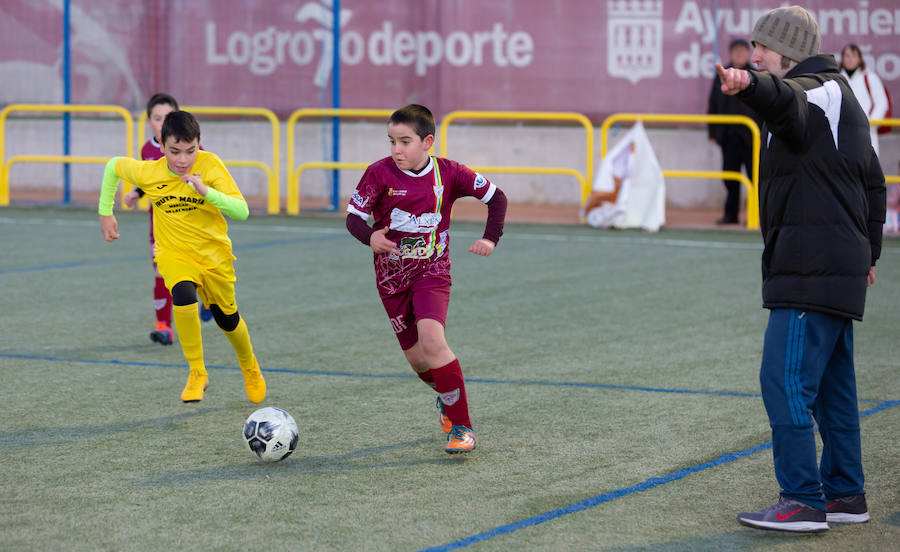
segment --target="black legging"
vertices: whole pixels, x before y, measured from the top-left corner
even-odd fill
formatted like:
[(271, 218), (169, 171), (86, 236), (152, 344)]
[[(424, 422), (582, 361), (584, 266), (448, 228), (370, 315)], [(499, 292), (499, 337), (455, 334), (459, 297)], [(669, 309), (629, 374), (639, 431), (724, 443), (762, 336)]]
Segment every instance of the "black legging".
[[(172, 288), (171, 293), (173, 300), (173, 304), (177, 306), (186, 306), (196, 304), (198, 300), (196, 290), (196, 284), (190, 281), (181, 281)], [(218, 326), (224, 331), (230, 332), (237, 328), (240, 321), (240, 314), (236, 311), (232, 314), (225, 314), (217, 304), (208, 305)]]

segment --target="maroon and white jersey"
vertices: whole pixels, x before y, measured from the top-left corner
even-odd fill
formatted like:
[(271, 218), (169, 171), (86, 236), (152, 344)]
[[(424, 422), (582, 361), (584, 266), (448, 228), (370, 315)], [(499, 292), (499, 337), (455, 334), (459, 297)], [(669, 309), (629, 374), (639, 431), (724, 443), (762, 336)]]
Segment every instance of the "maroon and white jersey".
[(156, 140), (155, 137), (152, 137), (146, 141), (141, 150), (141, 159), (145, 161), (157, 160), (164, 156), (160, 145)]
[[(141, 160), (148, 161), (157, 160), (163, 157), (164, 155), (161, 149), (161, 145), (156, 141), (155, 137), (152, 137), (146, 141), (141, 150)], [(204, 150), (201, 144), (199, 150)]]
[(368, 221), (370, 216), (374, 218), (376, 230), (389, 227), (386, 237), (397, 244), (400, 255), (393, 253), (376, 254), (374, 258), (377, 287), (382, 297), (404, 291), (415, 277), (428, 276), (450, 279), (449, 240), (450, 215), (454, 201), (463, 196), (472, 196), (487, 204), (493, 196), (497, 187), (484, 177), (461, 164), (444, 158), (430, 157), (427, 166), (418, 174), (398, 168), (390, 156), (373, 163), (367, 168), (349, 202), (347, 211)]

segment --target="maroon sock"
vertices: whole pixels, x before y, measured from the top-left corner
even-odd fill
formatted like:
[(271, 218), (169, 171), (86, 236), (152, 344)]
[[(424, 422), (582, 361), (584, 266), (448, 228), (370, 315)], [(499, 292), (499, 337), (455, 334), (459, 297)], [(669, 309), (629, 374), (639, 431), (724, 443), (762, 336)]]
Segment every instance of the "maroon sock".
[(172, 326), (172, 297), (165, 285), (164, 279), (158, 276), (155, 278), (154, 295), (154, 306), (158, 322), (163, 323), (170, 327)]
[(472, 430), (472, 427), (469, 416), (464, 380), (458, 358), (439, 368), (431, 370), (431, 374), (434, 380), (435, 388), (439, 394), (446, 414), (450, 419), (453, 425), (462, 425)]
[(427, 370), (424, 372), (416, 372), (417, 376), (427, 385), (432, 388), (436, 390), (434, 379), (431, 370)]

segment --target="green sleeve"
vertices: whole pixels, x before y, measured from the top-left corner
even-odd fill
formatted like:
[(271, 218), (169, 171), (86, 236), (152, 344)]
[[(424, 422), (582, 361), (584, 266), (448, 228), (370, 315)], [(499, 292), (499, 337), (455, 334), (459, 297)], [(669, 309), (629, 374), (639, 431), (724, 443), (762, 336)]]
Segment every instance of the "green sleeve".
[(115, 166), (120, 157), (113, 157), (106, 164), (103, 177), (98, 209), (98, 214), (107, 216), (113, 214), (113, 208), (115, 201), (115, 195), (118, 187), (119, 177), (116, 173)]
[(249, 215), (249, 209), (246, 200), (239, 198), (229, 196), (209, 186), (205, 199), (222, 211), (226, 215), (233, 219), (240, 220), (246, 220)]

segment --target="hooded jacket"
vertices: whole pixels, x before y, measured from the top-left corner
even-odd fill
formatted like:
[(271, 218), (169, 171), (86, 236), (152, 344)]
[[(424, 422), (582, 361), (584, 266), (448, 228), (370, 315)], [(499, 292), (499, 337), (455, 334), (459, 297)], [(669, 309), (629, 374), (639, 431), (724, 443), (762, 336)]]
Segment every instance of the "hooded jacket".
[(764, 308), (799, 308), (859, 320), (863, 317), (869, 268), (880, 256), (886, 197), (883, 172), (871, 144), (867, 119), (831, 55), (816, 55), (802, 61), (782, 78), (751, 70), (750, 86), (737, 95), (763, 119), (759, 196), (761, 229), (764, 243), (762, 259), (763, 303)]

